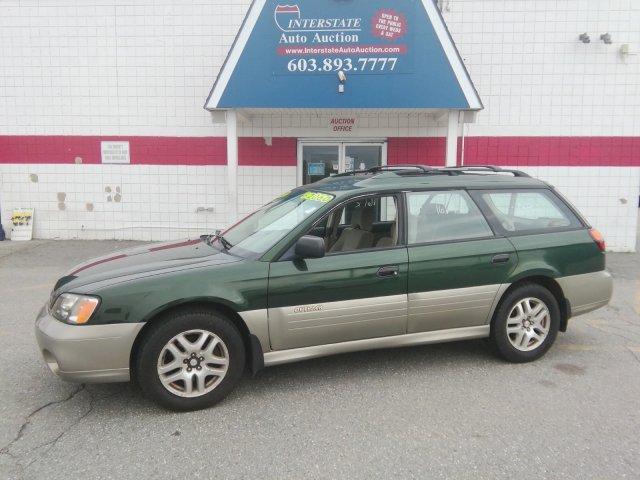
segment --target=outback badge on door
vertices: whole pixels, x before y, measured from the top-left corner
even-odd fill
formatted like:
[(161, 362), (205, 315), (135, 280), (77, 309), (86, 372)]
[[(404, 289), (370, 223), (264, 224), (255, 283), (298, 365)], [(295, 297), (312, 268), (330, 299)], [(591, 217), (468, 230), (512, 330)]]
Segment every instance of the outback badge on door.
[(294, 308), (294, 313), (303, 313), (318, 312), (323, 310), (323, 305), (310, 305), (306, 306), (301, 306)]

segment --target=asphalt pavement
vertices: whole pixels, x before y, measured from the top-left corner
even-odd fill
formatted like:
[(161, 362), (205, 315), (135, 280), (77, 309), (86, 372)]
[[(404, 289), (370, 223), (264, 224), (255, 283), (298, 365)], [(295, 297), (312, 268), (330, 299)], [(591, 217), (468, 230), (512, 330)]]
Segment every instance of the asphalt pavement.
[(39, 354), (33, 331), (34, 320), (56, 279), (81, 260), (134, 245), (130, 242), (36, 241), (22, 244), (0, 243), (0, 479), (271, 479), (325, 478), (330, 479), (414, 478), (427, 479), (640, 479), (640, 254), (610, 254), (607, 262), (615, 278), (615, 296), (610, 307), (571, 320), (569, 330), (543, 359), (532, 364), (512, 365), (492, 357), (483, 340), (350, 354), (267, 369), (254, 379), (247, 375), (228, 399), (210, 410), (184, 414), (165, 412), (143, 398), (135, 387), (125, 384), (84, 386), (65, 383), (48, 371)]

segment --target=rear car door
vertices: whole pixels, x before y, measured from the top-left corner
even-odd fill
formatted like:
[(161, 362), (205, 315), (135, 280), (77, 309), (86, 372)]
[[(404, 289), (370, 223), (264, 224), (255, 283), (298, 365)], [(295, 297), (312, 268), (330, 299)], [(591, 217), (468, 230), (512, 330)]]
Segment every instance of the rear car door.
[(480, 326), (488, 323), (490, 313), (510, 274), (517, 264), (518, 260), (514, 247), (506, 238), (496, 236), (481, 211), (468, 193), (461, 189), (456, 190), (408, 192), (406, 196), (407, 210), (407, 238), (409, 262), (408, 303), (408, 333)]
[(303, 260), (294, 258), (291, 252), (270, 266), (269, 287), (269, 329), (272, 349), (281, 350), (403, 334), (406, 333), (408, 260), (407, 250), (397, 232), (403, 232), (402, 216), (397, 214), (400, 197), (395, 194), (360, 197), (339, 206), (312, 228), (307, 234), (324, 237), (328, 254), (324, 258)]

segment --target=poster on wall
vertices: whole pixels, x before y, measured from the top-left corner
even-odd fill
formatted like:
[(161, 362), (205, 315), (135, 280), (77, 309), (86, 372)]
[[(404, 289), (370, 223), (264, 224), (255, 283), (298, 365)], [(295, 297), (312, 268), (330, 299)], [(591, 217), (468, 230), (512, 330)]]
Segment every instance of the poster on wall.
[(345, 159), (345, 171), (350, 172), (356, 171), (355, 170), (355, 160), (353, 157), (347, 156)]
[(103, 164), (131, 164), (130, 153), (130, 145), (128, 141), (103, 141), (101, 144), (101, 160)]
[(319, 162), (317, 163), (309, 163), (308, 166), (308, 175), (311, 176), (325, 176), (326, 174), (326, 164), (323, 162)]
[(22, 208), (20, 209), (16, 209), (12, 211), (11, 222), (11, 241), (28, 241), (32, 239), (33, 235), (33, 228), (34, 208)]

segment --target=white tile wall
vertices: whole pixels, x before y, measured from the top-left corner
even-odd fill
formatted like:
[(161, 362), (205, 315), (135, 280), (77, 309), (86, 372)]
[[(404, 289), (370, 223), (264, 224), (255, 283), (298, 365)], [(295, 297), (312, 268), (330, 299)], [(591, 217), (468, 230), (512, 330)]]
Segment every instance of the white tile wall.
[[(4, 230), (10, 232), (9, 217), (12, 209), (27, 206), (36, 208), (34, 233), (37, 238), (79, 239), (172, 240), (211, 232), (228, 224), (226, 167), (59, 165), (0, 165), (0, 202)], [(552, 184), (570, 200), (593, 225), (605, 234), (609, 250), (616, 251), (635, 251), (638, 213), (637, 203), (640, 195), (640, 168), (616, 167), (515, 167)], [(239, 215), (245, 216), (296, 186), (296, 167), (240, 167), (238, 181)], [(121, 202), (114, 201), (119, 186)], [(38, 176), (37, 184), (31, 180), (32, 173)], [(87, 209), (87, 203), (94, 205), (92, 212)]]
[(238, 188), (238, 209), (239, 215), (244, 216), (249, 214), (270, 202), (274, 199), (282, 194), (295, 188), (297, 180), (296, 173), (296, 167), (239, 167)]
[[(225, 136), (225, 128), (214, 125), (203, 105), (248, 8), (250, 0), (19, 0), (2, 0), (0, 10), (0, 135), (110, 135)], [(469, 136), (506, 135), (640, 136), (640, 54), (625, 59), (618, 54), (621, 44), (629, 44), (632, 52), (640, 52), (640, 0), (446, 0), (444, 16), (486, 107), (466, 132)], [(224, 167), (186, 167), (59, 165), (0, 165), (0, 201), (4, 225), (9, 209), (27, 204), (36, 206), (36, 236), (51, 238), (128, 238), (151, 239), (177, 238), (224, 226), (227, 220), (226, 176)], [(621, 250), (632, 249), (635, 240), (639, 168), (567, 169), (559, 168), (531, 169), (544, 178), (547, 174), (607, 235), (610, 247)], [(328, 112), (297, 112), (255, 115), (239, 128), (242, 136), (329, 137)], [(433, 115), (390, 112), (378, 115), (358, 113), (357, 137), (417, 136), (445, 136), (444, 119)], [(241, 167), (239, 175), (239, 212), (247, 213), (295, 185), (295, 168)], [(105, 187), (122, 187), (122, 203), (107, 202)], [(604, 45), (598, 38), (602, 32), (612, 33), (613, 45)], [(579, 33), (588, 32), (593, 42), (586, 45), (577, 41)], [(66, 193), (65, 210), (59, 210), (57, 193)], [(31, 172), (39, 175), (39, 183), (29, 181)], [(199, 208), (214, 208), (214, 213), (195, 212)], [(86, 211), (87, 202), (94, 202), (94, 212)]]
[(184, 135), (191, 136), (212, 135), (213, 128), (209, 114), (203, 110), (205, 100), (248, 8), (249, 0), (138, 0), (134, 2), (119, 0), (2, 0), (0, 7), (0, 134)]
[(636, 238), (638, 230), (638, 198), (640, 198), (640, 168), (618, 167), (514, 167), (555, 186), (583, 214), (593, 227), (598, 229), (604, 234), (609, 250), (620, 252), (632, 252), (636, 250)]
[[(444, 16), (486, 108), (479, 115), (477, 124), (469, 126), (469, 135), (511, 135), (640, 136), (640, 57), (636, 55), (625, 60), (618, 54), (622, 44), (629, 44), (634, 52), (640, 51), (640, 0), (446, 0)], [(604, 45), (599, 36), (607, 32), (612, 35), (613, 45)], [(586, 45), (578, 41), (579, 34), (590, 33), (591, 43)]]
[[(189, 136), (224, 135), (225, 129), (215, 126), (202, 107), (248, 8), (250, 0), (138, 0), (132, 3), (121, 0), (3, 0), (0, 22), (0, 134), (185, 135)], [(640, 135), (640, 56), (631, 56), (625, 61), (619, 54), (620, 45), (628, 43), (633, 51), (640, 52), (640, 2), (636, 0), (446, 0), (444, 16), (486, 107), (469, 131), (469, 135)], [(318, 114), (278, 113), (257, 119), (240, 133), (258, 136), (329, 134)], [(377, 115), (362, 122), (377, 135), (435, 135), (444, 132), (429, 130), (438, 123), (425, 116)], [(611, 33), (614, 45), (604, 45), (598, 37), (605, 32)], [(592, 43), (585, 45), (578, 41), (579, 33), (590, 32)]]
[[(9, 218), (12, 209), (28, 206), (35, 208), (34, 237), (39, 238), (72, 239), (172, 240), (211, 232), (226, 225), (228, 220), (226, 167), (82, 165), (0, 165), (0, 199), (2, 222), (6, 232), (10, 232)], [(32, 181), (31, 174), (37, 175), (37, 184)], [(119, 190), (120, 199), (116, 199)]]

